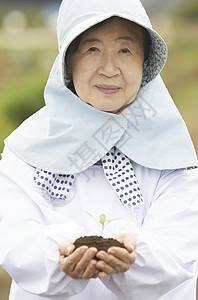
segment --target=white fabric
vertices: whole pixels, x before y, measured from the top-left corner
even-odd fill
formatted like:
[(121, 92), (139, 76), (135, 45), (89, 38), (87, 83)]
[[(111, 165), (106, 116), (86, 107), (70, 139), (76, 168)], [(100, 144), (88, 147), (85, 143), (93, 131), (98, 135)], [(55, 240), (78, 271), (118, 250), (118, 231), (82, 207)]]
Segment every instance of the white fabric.
[[(186, 127), (162, 80), (158, 75), (165, 62), (166, 46), (163, 40), (152, 28), (148, 17), (139, 0), (102, 0), (98, 1), (82, 0), (63, 0), (59, 14), (57, 27), (60, 52), (53, 66), (45, 91), (45, 100), (46, 106), (27, 120), (13, 133), (5, 141), (8, 148), (20, 158), (32, 166), (58, 174), (75, 174), (87, 169), (101, 158), (115, 145), (118, 149), (132, 160), (143, 166), (158, 169), (173, 169), (197, 166), (196, 154)], [(155, 78), (140, 90), (134, 102), (117, 114), (113, 114), (100, 111), (83, 102), (67, 88), (66, 83), (67, 74), (65, 68), (65, 51), (75, 37), (96, 23), (115, 15), (135, 22), (147, 28), (151, 34), (156, 55), (151, 71), (156, 73), (150, 77)]]
[[(0, 219), (0, 263), (10, 274), (14, 279), (10, 300), (37, 300), (52, 299), (61, 300), (65, 299), (124, 300), (195, 300), (196, 270), (196, 262), (198, 254), (198, 243), (197, 239), (198, 225), (198, 169), (193, 170), (161, 171), (145, 168), (133, 163), (134, 169), (140, 185), (145, 203), (132, 213), (118, 200), (116, 194), (105, 177), (102, 166), (96, 165), (91, 167), (77, 176), (74, 184), (75, 188), (74, 198), (69, 204), (62, 207), (55, 207), (47, 203), (40, 192), (35, 186), (33, 177), (34, 169), (20, 160), (6, 149), (0, 164)], [(67, 239), (76, 238), (82, 235), (100, 234), (101, 227), (84, 211), (90, 212), (97, 219), (101, 213), (105, 213), (108, 219), (122, 218), (108, 224), (104, 231), (104, 236), (108, 237), (117, 232), (126, 232), (134, 234), (137, 239), (137, 260), (128, 272), (111, 276), (103, 280), (73, 280), (60, 271), (58, 260), (58, 242)]]

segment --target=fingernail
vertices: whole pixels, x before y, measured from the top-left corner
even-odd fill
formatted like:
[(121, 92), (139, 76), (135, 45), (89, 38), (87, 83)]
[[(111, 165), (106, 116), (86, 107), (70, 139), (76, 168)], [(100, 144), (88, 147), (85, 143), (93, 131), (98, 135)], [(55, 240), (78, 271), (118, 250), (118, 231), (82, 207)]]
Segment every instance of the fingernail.
[(97, 256), (98, 258), (102, 259), (106, 256), (102, 253), (99, 253)]
[(89, 257), (91, 258), (97, 253), (93, 250), (90, 250), (89, 253)]
[(133, 253), (134, 250), (134, 246), (133, 245), (130, 246)]
[(83, 254), (87, 251), (88, 247), (83, 247), (85, 248), (82, 248), (80, 252)]
[(117, 253), (116, 252), (115, 249), (111, 248), (110, 248), (108, 252), (108, 253), (113, 254)]

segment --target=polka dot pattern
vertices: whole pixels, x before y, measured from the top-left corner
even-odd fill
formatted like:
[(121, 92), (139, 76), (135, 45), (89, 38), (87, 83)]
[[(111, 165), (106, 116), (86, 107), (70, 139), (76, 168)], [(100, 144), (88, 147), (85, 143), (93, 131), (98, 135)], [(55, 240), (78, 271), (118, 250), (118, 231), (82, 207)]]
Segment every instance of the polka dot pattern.
[(117, 194), (122, 204), (128, 207), (136, 207), (143, 203), (143, 200), (137, 178), (132, 165), (129, 159), (121, 152), (115, 147), (114, 147), (103, 157), (102, 161), (104, 172), (107, 179)]
[[(102, 159), (103, 168), (105, 175), (107, 179), (118, 196), (118, 197), (122, 204), (128, 207), (136, 207), (143, 203), (143, 200), (139, 185), (132, 165), (129, 159), (123, 154), (114, 146)], [(65, 205), (72, 200), (73, 186), (75, 179), (75, 175), (68, 175), (54, 174), (50, 172), (36, 168), (34, 172), (34, 179), (36, 186), (44, 191), (50, 198), (50, 203), (54, 205)]]
[(70, 193), (75, 179), (75, 175), (63, 175), (53, 174), (50, 172), (43, 170), (39, 169), (35, 169), (34, 174), (34, 179), (36, 186), (46, 191), (51, 198), (55, 198), (59, 200), (65, 201), (69, 202), (68, 201), (70, 198)]

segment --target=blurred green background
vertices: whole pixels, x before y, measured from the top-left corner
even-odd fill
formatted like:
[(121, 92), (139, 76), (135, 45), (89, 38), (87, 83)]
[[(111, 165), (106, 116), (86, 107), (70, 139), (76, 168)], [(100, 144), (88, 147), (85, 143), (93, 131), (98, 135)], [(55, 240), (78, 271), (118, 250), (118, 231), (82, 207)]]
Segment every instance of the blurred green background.
[[(12, 0), (6, 1), (0, 0), (0, 154), (4, 145), (3, 141), (20, 123), (44, 105), (43, 92), (48, 76), (54, 60), (58, 52), (57, 48), (56, 31), (56, 22), (57, 12), (60, 1), (47, 0), (37, 1), (16, 1)], [(145, 5), (150, 16), (154, 28), (160, 33), (167, 43), (169, 50), (169, 54), (167, 64), (162, 72), (162, 76), (175, 102), (187, 125), (198, 154), (198, 0), (192, 0), (185, 1), (179, 0), (164, 1), (158, 0), (153, 1), (145, 0), (141, 0)], [(10, 281), (4, 270), (0, 268), (0, 300), (7, 300)]]

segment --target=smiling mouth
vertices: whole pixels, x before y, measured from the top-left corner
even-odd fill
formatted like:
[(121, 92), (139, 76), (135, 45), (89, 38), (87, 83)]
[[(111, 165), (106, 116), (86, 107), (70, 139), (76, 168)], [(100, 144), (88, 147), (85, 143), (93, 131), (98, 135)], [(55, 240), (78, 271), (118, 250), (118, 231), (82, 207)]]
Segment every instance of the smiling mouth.
[(101, 92), (107, 95), (111, 95), (115, 94), (119, 92), (121, 88), (117, 86), (109, 85), (96, 85), (95, 87)]

